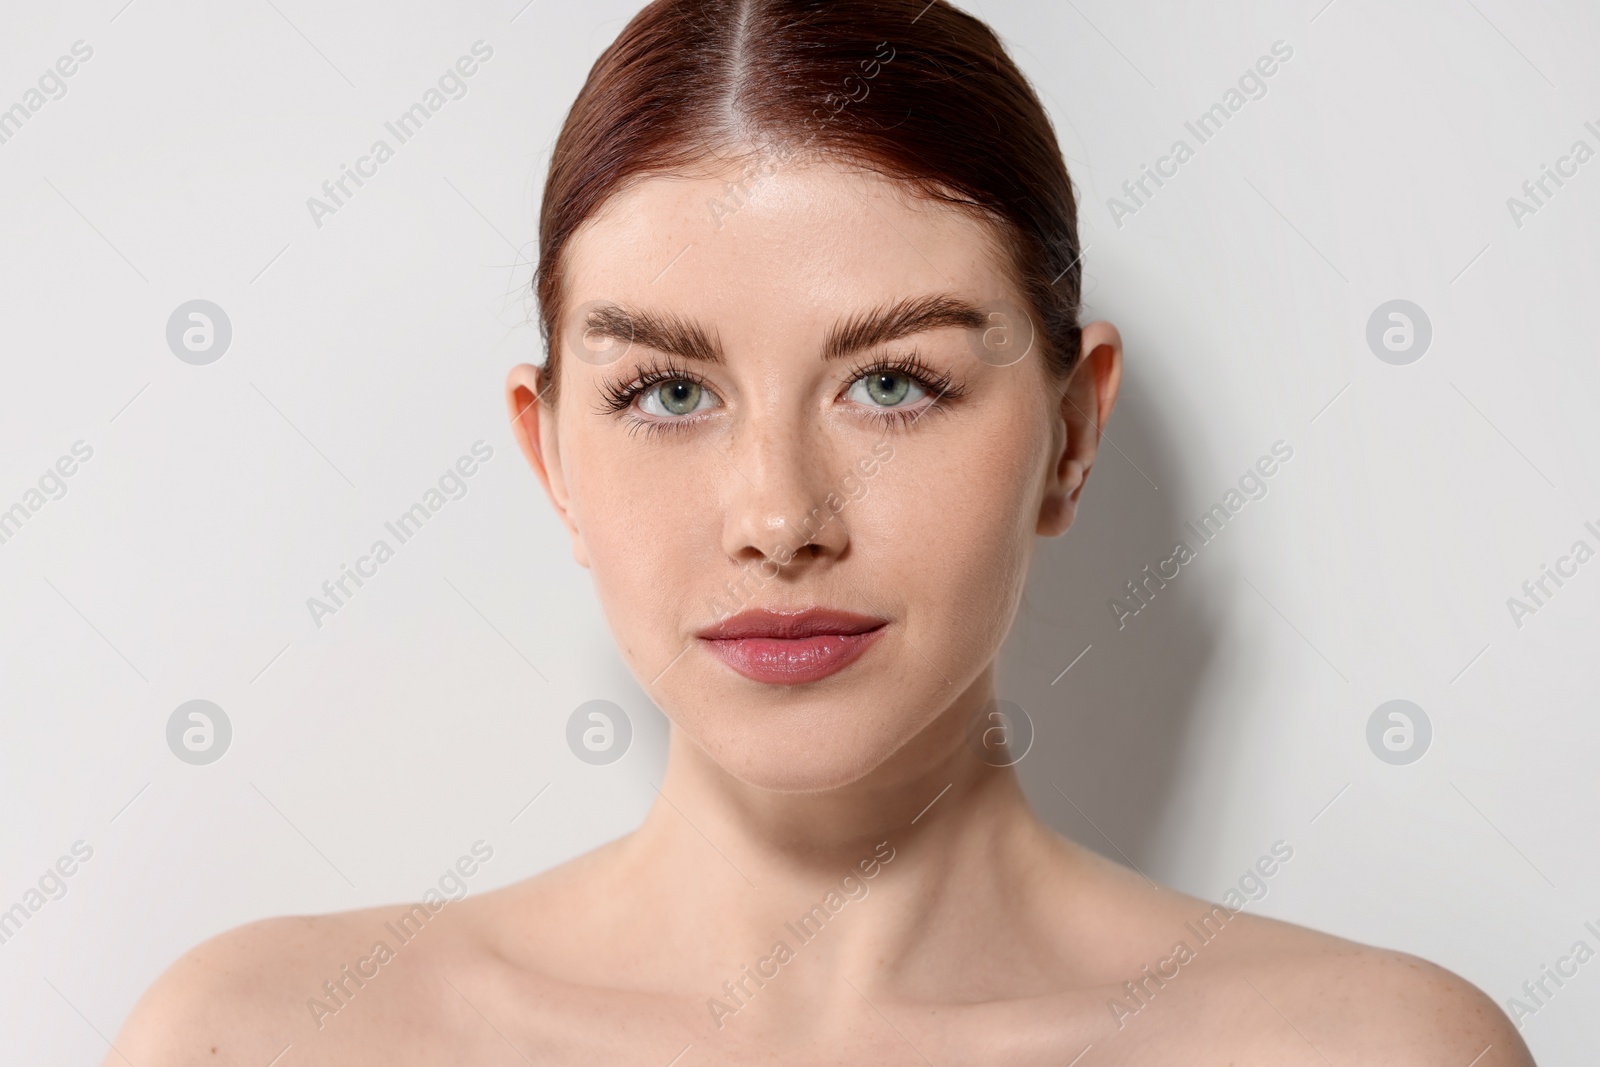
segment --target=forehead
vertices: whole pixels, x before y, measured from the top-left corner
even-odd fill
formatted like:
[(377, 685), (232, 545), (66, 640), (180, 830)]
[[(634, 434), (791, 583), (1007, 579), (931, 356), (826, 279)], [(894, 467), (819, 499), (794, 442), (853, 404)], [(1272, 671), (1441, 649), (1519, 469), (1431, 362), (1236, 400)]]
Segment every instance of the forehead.
[(769, 346), (786, 337), (819, 335), (842, 315), (909, 296), (939, 292), (960, 294), (979, 304), (1015, 296), (994, 227), (967, 210), (910, 195), (902, 184), (872, 173), (833, 164), (797, 161), (757, 174), (738, 187), (741, 171), (700, 176), (649, 177), (616, 194), (572, 237), (566, 256), (564, 305), (569, 313), (589, 302), (614, 300), (637, 306), (662, 307), (715, 325), (729, 345)]

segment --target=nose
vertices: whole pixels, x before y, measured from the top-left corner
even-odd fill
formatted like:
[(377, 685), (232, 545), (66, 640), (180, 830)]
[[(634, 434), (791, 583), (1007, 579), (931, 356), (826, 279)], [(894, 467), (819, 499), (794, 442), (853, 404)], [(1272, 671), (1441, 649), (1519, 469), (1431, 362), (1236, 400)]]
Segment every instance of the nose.
[(848, 499), (848, 486), (843, 484), (843, 469), (833, 462), (833, 448), (810, 433), (801, 419), (754, 418), (739, 426), (723, 455), (729, 465), (727, 502), (723, 528), (723, 549), (734, 562), (749, 564), (771, 559), (784, 568), (842, 555), (849, 543), (844, 504)]

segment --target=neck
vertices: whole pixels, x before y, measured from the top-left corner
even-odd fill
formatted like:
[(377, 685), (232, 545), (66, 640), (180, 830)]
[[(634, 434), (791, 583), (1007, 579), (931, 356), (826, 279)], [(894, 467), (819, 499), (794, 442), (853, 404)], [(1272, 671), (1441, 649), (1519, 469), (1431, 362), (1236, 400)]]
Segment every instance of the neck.
[[(754, 787), (730, 777), (693, 742), (675, 730), (658, 801), (626, 847), (630, 881), (655, 887), (658, 918), (707, 948), (706, 969), (714, 975), (783, 941), (824, 963), (810, 974), (880, 972), (938, 961), (958, 967), (966, 952), (948, 950), (957, 942), (1026, 939), (1018, 930), (1028, 911), (1021, 905), (1038, 876), (1040, 855), (1058, 842), (1031, 812), (1013, 770), (980, 761), (965, 742), (965, 726), (978, 702), (963, 699), (883, 766), (849, 786), (813, 793), (780, 793)], [(796, 921), (806, 915), (818, 916), (809, 926)]]

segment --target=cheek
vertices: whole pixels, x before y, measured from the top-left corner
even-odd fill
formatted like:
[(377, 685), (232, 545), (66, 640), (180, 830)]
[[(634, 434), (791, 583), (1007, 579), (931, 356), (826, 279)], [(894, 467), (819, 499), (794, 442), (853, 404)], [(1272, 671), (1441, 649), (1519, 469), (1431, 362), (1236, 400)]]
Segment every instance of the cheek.
[(969, 439), (953, 449), (923, 452), (908, 444), (884, 472), (895, 481), (881, 496), (872, 518), (884, 528), (861, 533), (875, 542), (869, 554), (894, 556), (891, 568), (900, 578), (911, 624), (945, 653), (987, 661), (1003, 638), (1021, 595), (1036, 527), (1047, 441), (1036, 423), (1020, 410), (1000, 433)]
[(653, 453), (626, 439), (620, 442), (600, 441), (569, 454), (566, 467), (573, 515), (587, 551), (591, 576), (601, 607), (625, 654), (647, 670), (664, 651), (670, 659), (682, 646), (666, 650), (691, 624), (703, 621), (705, 593), (719, 574), (720, 521), (715, 486), (700, 460), (667, 448)]

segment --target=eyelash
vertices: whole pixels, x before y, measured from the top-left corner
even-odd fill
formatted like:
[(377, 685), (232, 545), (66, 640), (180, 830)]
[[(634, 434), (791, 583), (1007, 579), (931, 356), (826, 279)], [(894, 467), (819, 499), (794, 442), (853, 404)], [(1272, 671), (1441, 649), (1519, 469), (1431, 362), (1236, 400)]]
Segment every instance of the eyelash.
[[(868, 417), (892, 426), (908, 425), (963, 395), (963, 391), (948, 373), (931, 367), (914, 351), (904, 356), (884, 357), (854, 371), (843, 385), (848, 388), (864, 378), (877, 374), (904, 374), (933, 398), (931, 403), (915, 412), (886, 408), (871, 412)], [(620, 415), (632, 407), (636, 398), (655, 386), (674, 381), (690, 381), (709, 391), (711, 385), (699, 376), (667, 359), (647, 364), (628, 380), (603, 382), (601, 386), (602, 400), (598, 413)], [(641, 430), (649, 434), (678, 431), (697, 419), (687, 416), (670, 419), (634, 417), (629, 418), (631, 432)]]

